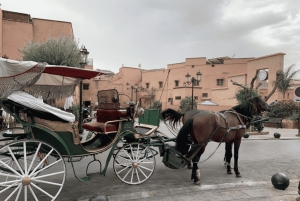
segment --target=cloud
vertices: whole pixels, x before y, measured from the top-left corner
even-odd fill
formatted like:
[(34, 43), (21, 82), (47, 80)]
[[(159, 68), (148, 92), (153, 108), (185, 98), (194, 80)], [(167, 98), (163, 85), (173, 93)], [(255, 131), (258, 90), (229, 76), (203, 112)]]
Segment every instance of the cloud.
[(95, 68), (108, 69), (117, 72), (122, 65), (136, 67), (141, 63), (144, 69), (166, 68), (168, 64), (182, 62), (187, 58), (196, 57), (205, 57), (210, 58), (224, 56), (247, 57), (257, 57), (280, 52), (286, 53), (285, 60), (286, 67), (294, 63), (299, 63), (300, 1), (296, 0), (284, 1), (280, 0), (227, 0), (223, 1), (215, 0), (190, 0), (186, 1), (178, 0), (153, 0), (149, 1), (129, 0), (112, 0), (108, 1), (100, 0), (88, 0), (84, 1), (76, 0), (55, 0), (49, 1), (29, 0), (25, 1), (15, 0), (2, 0), (2, 9), (31, 14), (33, 18), (41, 18), (72, 22), (74, 34), (80, 43), (85, 45), (90, 53), (89, 58), (93, 58)]

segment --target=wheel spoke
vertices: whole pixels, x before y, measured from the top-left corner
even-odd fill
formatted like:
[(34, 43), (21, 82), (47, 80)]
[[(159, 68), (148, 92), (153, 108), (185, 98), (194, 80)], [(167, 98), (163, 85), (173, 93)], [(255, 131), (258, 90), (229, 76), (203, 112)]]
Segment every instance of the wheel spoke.
[(32, 176), (38, 168), (38, 166), (39, 168), (46, 159), (53, 151), (55, 149), (52, 148), (50, 152), (49, 150), (49, 152), (40, 162), (31, 173), (30, 176)]
[(140, 182), (140, 180), (138, 170), (136, 167), (135, 170), (137, 177), (139, 184)]
[(16, 188), (14, 190), (6, 199), (5, 201), (9, 200), (11, 196), (15, 194), (16, 191), (20, 188), (21, 184), (18, 184), (20, 185)]
[(124, 150), (125, 154), (128, 156), (131, 161), (133, 161), (132, 157), (128, 154), (126, 150)]
[(119, 174), (125, 170), (128, 169), (128, 166), (125, 167), (118, 172), (117, 173)]
[(132, 169), (132, 167), (131, 167), (123, 178), (123, 181), (125, 179)]
[(27, 201), (27, 186), (24, 186), (24, 200)]
[(148, 168), (141, 165), (138, 166), (149, 171), (153, 171), (152, 170)]
[(32, 188), (30, 187), (32, 186), (28, 186), (30, 191), (32, 195), (35, 199), (37, 201), (38, 201), (38, 199), (35, 194)]
[[(44, 170), (49, 168), (54, 165), (60, 162), (61, 160), (62, 162), (62, 159), (58, 159), (60, 160), (57, 160), (54, 162), (50, 164), (35, 172), (33, 172), (35, 171), (31, 172), (30, 177), (31, 177), (38, 174), (39, 173)], [(39, 167), (41, 163), (40, 163), (37, 167)], [(37, 168), (34, 169), (36, 170)]]
[[(12, 152), (9, 146), (7, 148), (15, 163), (19, 169), (20, 170), (21, 174), (20, 174), (19, 173), (12, 169), (13, 171), (21, 176), (21, 175), (22, 174), (23, 176), (24, 174), (23, 169), (21, 167), (15, 156)], [(8, 167), (7, 164), (6, 167)], [(0, 162), (1, 164), (1, 160)]]
[(63, 186), (61, 184), (52, 182), (44, 181), (45, 180), (32, 179), (33, 181), (47, 184), (59, 186)]
[(39, 187), (33, 183), (31, 183), (31, 185), (46, 195), (52, 198), (52, 199), (55, 198), (44, 190)]
[(22, 177), (22, 175), (16, 171), (6, 164), (4, 163), (0, 160), (1, 165), (2, 164), (8, 169), (14, 173), (18, 175), (20, 176), (18, 177)]
[(137, 167), (142, 174), (143, 174), (146, 179), (147, 177), (145, 173), (144, 173), (140, 167)]
[(134, 171), (135, 168), (132, 168), (131, 179), (131, 183), (133, 183)]
[(18, 200), (23, 187), (23, 185), (19, 184), (20, 188), (19, 186), (19, 190), (15, 200), (16, 201)]
[(17, 182), (14, 183), (8, 186), (2, 190), (1, 189), (0, 194), (4, 192), (14, 186)]
[(30, 171), (34, 163), (36, 157), (40, 149), (41, 145), (41, 143), (39, 143), (39, 144), (34, 154), (33, 153), (33, 158), (30, 165), (28, 169), (28, 171)]
[(64, 171), (60, 171), (60, 172), (53, 173), (39, 176), (35, 177), (32, 177), (32, 180), (38, 179), (42, 178), (56, 175), (60, 174), (64, 174), (65, 172)]
[(27, 154), (26, 147), (26, 143), (24, 140), (23, 145), (24, 152), (23, 150), (24, 158), (24, 172), (26, 176), (28, 174), (27, 169)]

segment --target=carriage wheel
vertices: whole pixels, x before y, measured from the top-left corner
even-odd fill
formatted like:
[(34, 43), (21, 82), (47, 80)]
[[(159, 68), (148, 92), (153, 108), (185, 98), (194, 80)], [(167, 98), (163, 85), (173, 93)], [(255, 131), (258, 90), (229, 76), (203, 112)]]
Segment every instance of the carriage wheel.
[(155, 156), (150, 148), (140, 143), (131, 143), (126, 145), (117, 152), (113, 163), (113, 167), (116, 174), (119, 179), (125, 183), (130, 184), (140, 184), (144, 182), (149, 178), (150, 178), (154, 171), (156, 163)]
[(22, 141), (13, 142), (0, 148), (0, 197), (5, 198), (8, 200), (44, 200), (42, 201), (51, 200), (55, 200), (58, 196), (64, 184), (66, 175), (66, 169), (64, 161), (61, 155), (50, 145), (44, 142), (36, 140), (20, 140)]
[[(10, 128), (1, 129), (0, 132), (0, 147), (1, 147), (10, 143), (13, 142), (13, 141), (16, 136), (16, 134), (20, 134), (20, 135), (19, 139), (20, 137), (22, 138), (26, 137), (26, 135), (24, 129), (21, 127), (12, 127)], [(11, 136), (9, 135), (12, 134)]]

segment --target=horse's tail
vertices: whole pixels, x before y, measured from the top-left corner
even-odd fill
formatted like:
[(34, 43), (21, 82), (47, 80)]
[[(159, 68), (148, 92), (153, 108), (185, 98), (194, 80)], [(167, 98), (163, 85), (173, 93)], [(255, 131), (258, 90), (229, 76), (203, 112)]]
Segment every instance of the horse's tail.
[(172, 127), (176, 127), (176, 126), (180, 121), (180, 120), (184, 115), (184, 113), (180, 113), (170, 108), (169, 108), (165, 110), (164, 110), (161, 115), (163, 120), (168, 121), (169, 121), (169, 123)]
[(188, 153), (189, 145), (187, 145), (188, 139), (188, 134), (190, 134), (193, 127), (193, 118), (191, 118), (186, 121), (181, 128), (177, 136), (176, 143), (176, 149), (184, 155)]

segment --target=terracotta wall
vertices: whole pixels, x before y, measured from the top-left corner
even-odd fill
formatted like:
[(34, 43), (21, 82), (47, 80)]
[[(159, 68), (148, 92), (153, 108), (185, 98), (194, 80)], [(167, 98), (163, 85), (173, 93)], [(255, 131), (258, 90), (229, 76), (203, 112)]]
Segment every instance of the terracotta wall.
[(18, 49), (24, 48), (25, 42), (34, 40), (38, 41), (42, 41), (47, 39), (50, 37), (56, 37), (60, 35), (68, 35), (74, 37), (73, 34), (72, 24), (69, 22), (56, 21), (43, 19), (31, 18), (29, 14), (17, 13), (18, 12), (2, 11), (0, 8), (0, 15), (2, 19), (0, 21), (0, 45), (1, 57), (5, 54), (11, 59), (16, 60), (22, 60), (22, 56)]

